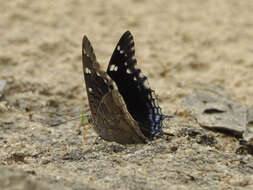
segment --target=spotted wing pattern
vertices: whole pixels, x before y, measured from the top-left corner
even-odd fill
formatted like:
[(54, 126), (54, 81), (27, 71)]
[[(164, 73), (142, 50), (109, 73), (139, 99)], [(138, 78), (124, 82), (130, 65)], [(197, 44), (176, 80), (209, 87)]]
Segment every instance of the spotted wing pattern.
[(123, 34), (118, 43), (115, 49), (108, 65), (107, 72), (113, 81), (117, 84), (118, 90), (122, 96), (129, 112), (133, 118), (137, 121), (141, 130), (144, 135), (150, 139), (152, 139), (159, 135), (163, 133), (162, 128), (162, 121), (166, 116), (162, 114), (161, 108), (159, 106), (154, 92), (149, 86), (147, 79), (147, 77), (142, 74), (141, 70), (137, 68), (137, 62), (135, 56), (134, 40), (133, 37), (129, 31), (128, 31)]
[(137, 123), (128, 112), (121, 95), (120, 94), (117, 89), (117, 87), (108, 75), (108, 74), (101, 70), (99, 64), (96, 59), (93, 49), (87, 37), (85, 35), (83, 39), (82, 50), (82, 56), (84, 77), (85, 81), (88, 98), (94, 126), (94, 130), (104, 139), (110, 141), (114, 141), (123, 144), (139, 143), (143, 143), (147, 140), (139, 128)]

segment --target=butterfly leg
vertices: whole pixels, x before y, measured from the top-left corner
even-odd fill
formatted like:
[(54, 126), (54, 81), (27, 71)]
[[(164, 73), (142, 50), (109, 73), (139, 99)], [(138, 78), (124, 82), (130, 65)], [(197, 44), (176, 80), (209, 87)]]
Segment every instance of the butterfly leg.
[[(85, 138), (87, 134), (89, 129), (92, 128), (89, 116), (85, 115), (85, 111), (83, 107), (82, 111), (81, 120), (78, 126), (78, 132), (79, 130), (81, 134), (82, 133), (83, 140), (85, 140)], [(80, 129), (83, 128), (83, 131)]]

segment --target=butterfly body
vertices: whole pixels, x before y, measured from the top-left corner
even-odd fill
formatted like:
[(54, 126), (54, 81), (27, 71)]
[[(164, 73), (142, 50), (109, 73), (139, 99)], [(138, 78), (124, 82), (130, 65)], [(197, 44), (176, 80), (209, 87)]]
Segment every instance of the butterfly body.
[(146, 77), (142, 74), (140, 69), (136, 68), (137, 62), (135, 58), (134, 42), (131, 33), (128, 31), (123, 34), (116, 47), (109, 63), (107, 72), (102, 71), (97, 61), (92, 47), (87, 37), (84, 35), (83, 42), (83, 66), (85, 82), (95, 131), (104, 139), (110, 141), (114, 141), (123, 144), (142, 143), (149, 139), (153, 139), (158, 135), (162, 134), (162, 121), (166, 116), (161, 113), (161, 108), (158, 106), (154, 91), (150, 89)]

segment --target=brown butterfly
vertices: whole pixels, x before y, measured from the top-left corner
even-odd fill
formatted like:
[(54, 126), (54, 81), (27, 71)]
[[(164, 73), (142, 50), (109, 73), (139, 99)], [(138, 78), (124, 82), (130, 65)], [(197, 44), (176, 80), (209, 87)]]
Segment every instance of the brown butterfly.
[(154, 91), (150, 89), (146, 78), (142, 73), (140, 69), (136, 68), (137, 62), (135, 56), (134, 42), (133, 37), (129, 31), (126, 31), (121, 37), (113, 53), (106, 72), (102, 71), (98, 62), (91, 44), (86, 36), (83, 37), (82, 51), (83, 69), (86, 87), (94, 128), (99, 136), (108, 141), (114, 141), (122, 144), (143, 143), (148, 139), (154, 139), (163, 133), (162, 128), (162, 123), (163, 119), (170, 116), (163, 115), (155, 97)]

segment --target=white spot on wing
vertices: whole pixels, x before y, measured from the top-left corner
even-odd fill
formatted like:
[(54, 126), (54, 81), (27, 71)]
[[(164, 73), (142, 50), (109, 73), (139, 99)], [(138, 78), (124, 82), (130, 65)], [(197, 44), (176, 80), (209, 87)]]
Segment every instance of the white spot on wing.
[(122, 54), (125, 52), (122, 50), (119, 51), (121, 55)]
[(133, 65), (134, 69), (135, 70), (139, 70), (136, 66), (135, 62)]
[(149, 86), (149, 84), (147, 80), (146, 79), (143, 83), (144, 87), (147, 89), (151, 88)]
[(124, 62), (124, 65), (127, 66), (128, 65), (127, 62)]
[(144, 78), (144, 76), (140, 71), (139, 76), (140, 78)]
[(132, 79), (135, 81), (137, 81), (137, 78), (135, 77)]
[(132, 73), (130, 69), (128, 69), (125, 71), (129, 74), (131, 74)]
[(118, 44), (117, 49), (119, 52), (121, 48), (120, 49), (120, 45), (119, 46)]
[(117, 71), (118, 69), (119, 68), (115, 65), (110, 65), (110, 66), (109, 70), (112, 71)]
[(86, 74), (90, 74), (91, 72), (89, 68), (87, 67), (86, 66), (85, 71)]
[(88, 92), (92, 92), (93, 91), (92, 88), (88, 88)]

